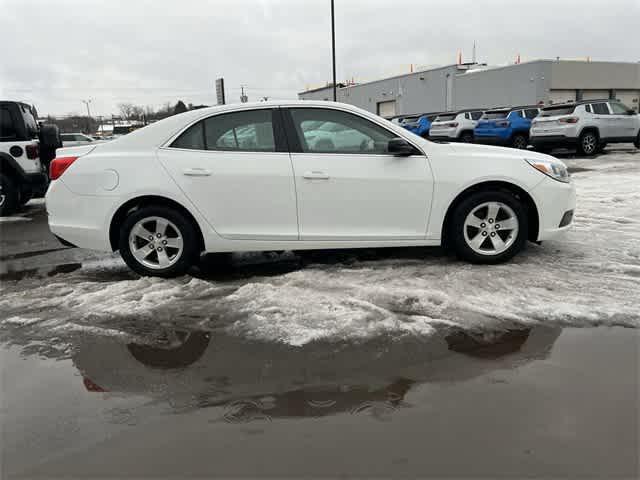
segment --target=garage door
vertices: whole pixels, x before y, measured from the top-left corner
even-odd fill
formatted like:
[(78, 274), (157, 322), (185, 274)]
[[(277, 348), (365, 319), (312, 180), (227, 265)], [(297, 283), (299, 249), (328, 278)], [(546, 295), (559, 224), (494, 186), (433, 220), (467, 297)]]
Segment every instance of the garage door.
[(584, 90), (583, 93), (583, 100), (609, 99), (610, 95), (609, 90)]
[(550, 90), (550, 104), (557, 104), (562, 103), (571, 102), (576, 100), (576, 90)]
[(616, 91), (616, 98), (621, 101), (624, 105), (637, 111), (640, 111), (640, 91)]
[(396, 101), (386, 101), (384, 102), (379, 102), (377, 105), (377, 112), (379, 116), (386, 118), (392, 117), (396, 115)]

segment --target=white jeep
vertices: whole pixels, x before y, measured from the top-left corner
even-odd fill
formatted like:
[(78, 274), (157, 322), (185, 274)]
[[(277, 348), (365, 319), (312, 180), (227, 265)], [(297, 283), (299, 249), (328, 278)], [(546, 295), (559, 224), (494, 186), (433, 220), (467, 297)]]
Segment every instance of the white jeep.
[[(10, 215), (27, 202), (33, 197), (44, 196), (48, 183), (48, 176), (46, 170), (46, 165), (41, 162), (41, 147), (50, 148), (46, 145), (41, 145), (40, 137), (41, 133), (31, 106), (24, 103), (13, 101), (0, 101), (0, 216)], [(51, 147), (55, 150), (55, 145)]]
[(479, 119), (483, 116), (484, 111), (476, 109), (471, 110), (463, 110), (455, 112), (450, 112), (439, 115), (431, 125), (429, 136), (429, 140), (442, 141), (460, 141), (466, 143), (472, 143), (474, 140), (474, 131)]
[(581, 155), (591, 155), (601, 152), (608, 143), (634, 143), (636, 147), (640, 149), (640, 115), (617, 100), (591, 100), (550, 106), (543, 109), (538, 117), (533, 120), (530, 135), (530, 143), (537, 149), (544, 152), (548, 152), (557, 147), (563, 147), (576, 148)]

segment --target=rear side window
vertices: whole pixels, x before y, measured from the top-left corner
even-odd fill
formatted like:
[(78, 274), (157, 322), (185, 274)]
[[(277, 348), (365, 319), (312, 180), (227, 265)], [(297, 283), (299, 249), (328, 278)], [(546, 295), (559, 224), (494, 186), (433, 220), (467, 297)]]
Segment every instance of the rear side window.
[(269, 109), (245, 111), (214, 116), (204, 120), (205, 132), (205, 142), (207, 150), (259, 152), (276, 152), (273, 128), (273, 112)]
[(482, 117), (483, 113), (484, 112), (478, 111), (474, 112), (471, 112), (471, 118), (474, 120), (478, 120)]
[(523, 112), (522, 110), (518, 110), (511, 113), (518, 118), (523, 118)]
[(171, 147), (176, 148), (199, 150), (205, 150), (204, 131), (203, 122), (201, 121), (191, 127), (182, 134), (172, 143)]
[(260, 152), (276, 152), (273, 130), (272, 112), (269, 108), (264, 110), (246, 111), (217, 115), (206, 119), (197, 123), (188, 129), (172, 143), (170, 147), (197, 150)]
[(0, 138), (5, 140), (14, 139), (17, 137), (17, 132), (13, 120), (11, 113), (8, 108), (0, 108)]
[(606, 103), (595, 103), (597, 104), (592, 104), (592, 108), (594, 113), (600, 115), (609, 115), (610, 113), (608, 107)]
[(528, 119), (532, 119), (536, 118), (539, 114), (539, 110), (537, 109), (527, 109), (523, 112), (525, 112), (525, 117)]
[(591, 113), (592, 113), (592, 110), (591, 105), (585, 105), (585, 108), (586, 112)]

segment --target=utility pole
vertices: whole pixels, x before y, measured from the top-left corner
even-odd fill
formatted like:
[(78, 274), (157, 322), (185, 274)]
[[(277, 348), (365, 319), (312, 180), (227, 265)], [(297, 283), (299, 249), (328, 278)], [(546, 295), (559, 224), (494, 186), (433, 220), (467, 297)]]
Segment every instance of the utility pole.
[(88, 117), (87, 122), (87, 134), (89, 134), (91, 129), (90, 127), (91, 117), (90, 109), (89, 104), (90, 104), (92, 100), (90, 99), (86, 100), (82, 100), (82, 104), (83, 103), (86, 105)]
[(247, 103), (248, 101), (248, 97), (245, 93), (245, 91), (246, 85), (241, 85), (241, 95), (240, 99), (241, 103)]
[(336, 57), (335, 34), (335, 9), (334, 0), (331, 0), (331, 17), (332, 39), (332, 53), (333, 75), (333, 101), (336, 102), (337, 100), (337, 87), (336, 64)]

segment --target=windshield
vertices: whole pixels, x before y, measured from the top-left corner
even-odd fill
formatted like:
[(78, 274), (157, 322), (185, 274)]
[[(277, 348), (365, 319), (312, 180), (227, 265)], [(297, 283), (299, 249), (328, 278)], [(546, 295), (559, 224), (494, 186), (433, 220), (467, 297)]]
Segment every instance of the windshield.
[(484, 120), (488, 120), (503, 119), (507, 117), (508, 113), (508, 111), (503, 111), (499, 112), (488, 112), (483, 115), (482, 119)]
[(539, 116), (542, 117), (549, 117), (554, 116), (569, 115), (575, 112), (576, 105), (567, 106), (548, 108), (542, 110)]
[(436, 121), (440, 122), (441, 121), (449, 121), (454, 120), (457, 116), (457, 114), (455, 113), (453, 114), (447, 114), (441, 115), (436, 118)]

